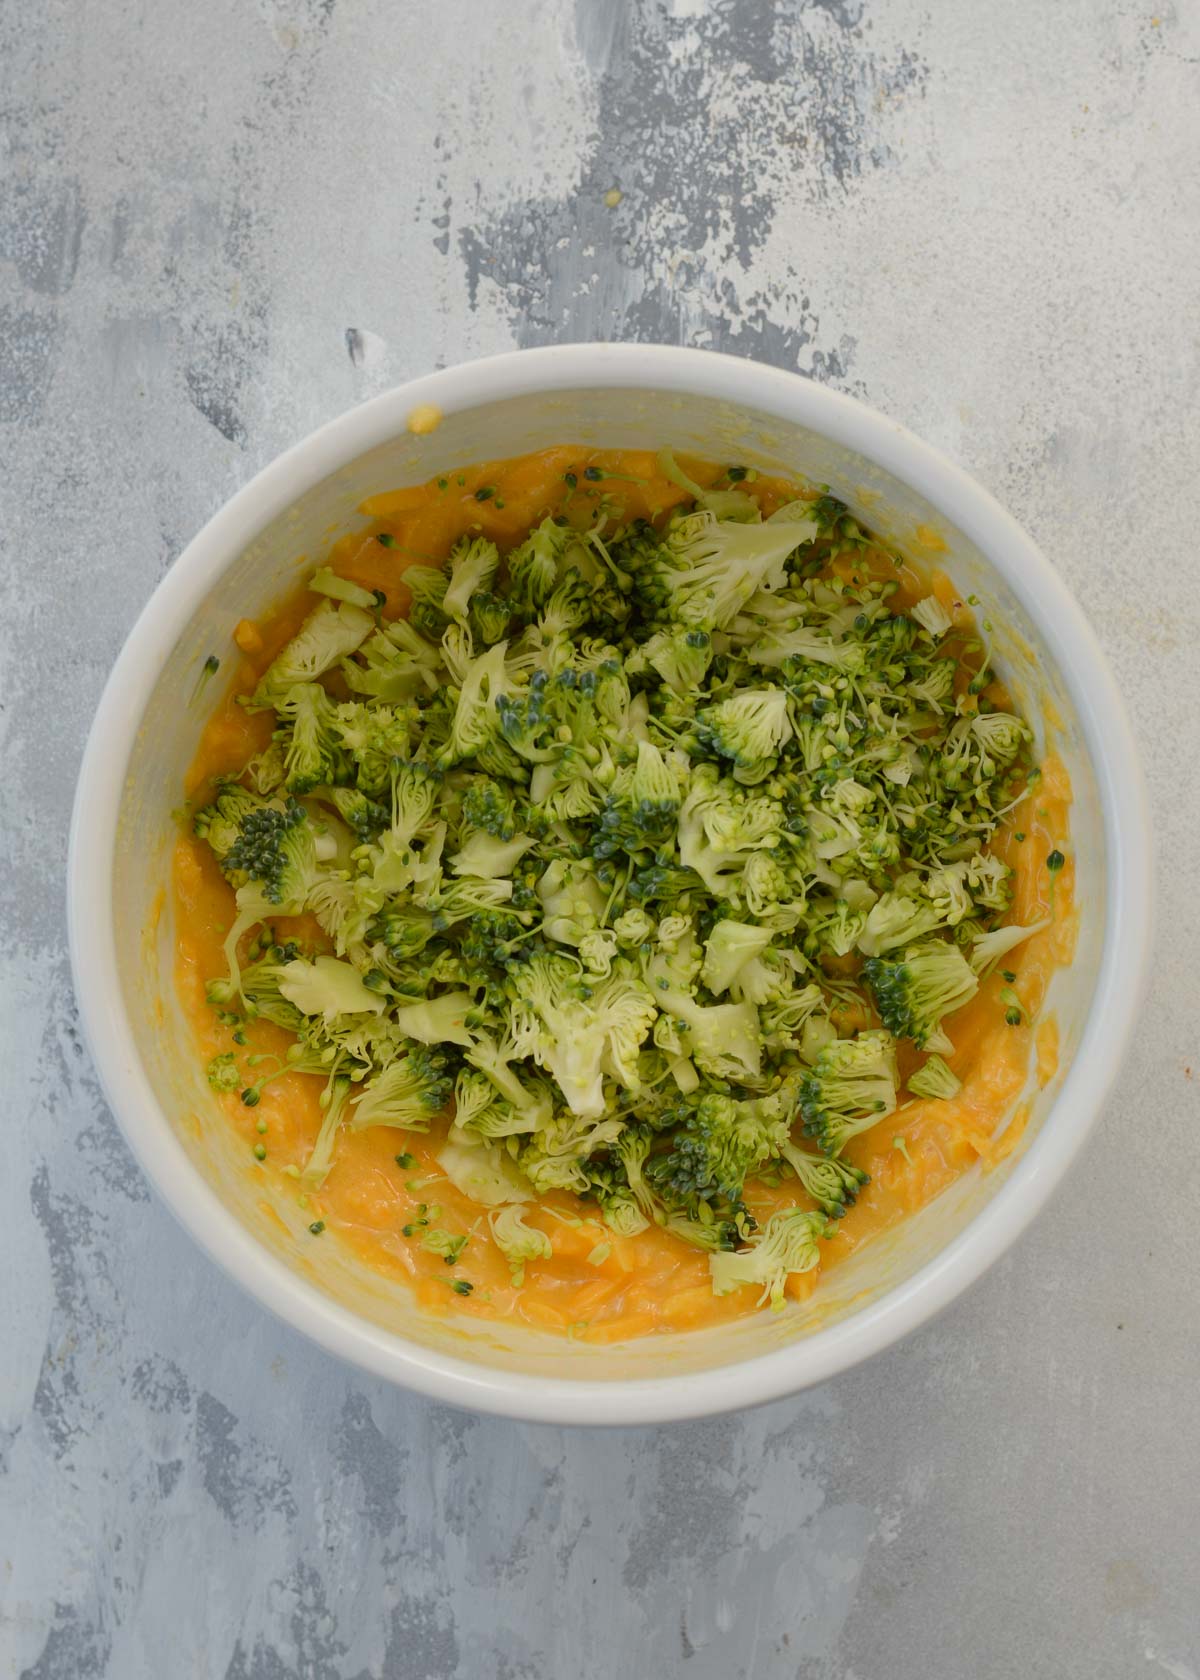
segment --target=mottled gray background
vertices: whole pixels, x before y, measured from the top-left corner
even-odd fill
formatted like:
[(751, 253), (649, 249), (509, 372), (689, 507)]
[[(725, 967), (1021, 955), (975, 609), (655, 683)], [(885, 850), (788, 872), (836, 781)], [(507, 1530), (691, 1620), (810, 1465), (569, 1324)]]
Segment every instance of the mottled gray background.
[[(0, 1676), (123, 1679), (642, 1680), (1009, 1680), (1197, 1680), (1200, 1664), (1197, 1054), (1200, 637), (1197, 260), (1200, 255), (1200, 7), (1113, 0), (331, 0), (5, 0), (0, 16), (4, 215), (0, 233), (0, 386), (3, 687), (0, 1251)], [(65, 834), (76, 765), (102, 679), (138, 609), (187, 539), (250, 473), (319, 422), (386, 384), (484, 351), (592, 336), (680, 341), (766, 359), (866, 397), (961, 460), (1018, 513), (1066, 574), (1106, 645), (1136, 716), (1156, 807), (1161, 917), (1153, 992), (1131, 1060), (1090, 1150), (1035, 1232), (958, 1307), (899, 1349), (813, 1394), (737, 1420), (605, 1435), (473, 1420), (362, 1380), (268, 1319), (196, 1254), (142, 1182), (101, 1100), (77, 1030), (62, 929)]]

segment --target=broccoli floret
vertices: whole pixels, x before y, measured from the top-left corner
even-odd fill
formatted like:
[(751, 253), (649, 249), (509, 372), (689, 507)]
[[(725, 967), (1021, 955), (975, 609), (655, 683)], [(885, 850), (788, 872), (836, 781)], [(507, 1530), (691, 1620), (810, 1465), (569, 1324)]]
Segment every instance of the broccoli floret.
[(246, 967), (242, 972), (241, 983), (242, 995), (246, 1002), (248, 1012), (269, 1020), (289, 1031), (298, 1032), (303, 1024), (303, 1014), (281, 989), (281, 980), (287, 964), (294, 956), (294, 946), (290, 956), (284, 956), (279, 947), (272, 947), (264, 957)]
[(578, 535), (568, 526), (560, 525), (548, 517), (520, 544), (508, 553), (506, 564), (509, 592), (518, 611), (527, 617), (532, 617), (546, 604), (567, 562), (567, 556), (578, 547)]
[(929, 1056), (921, 1068), (910, 1075), (906, 1082), (908, 1091), (914, 1096), (930, 1098), (951, 1099), (961, 1091), (961, 1082), (940, 1055), (934, 1054)]
[(319, 683), (297, 684), (278, 700), (275, 710), (291, 729), (281, 737), (284, 753), (285, 778), (288, 789), (295, 794), (305, 793), (322, 784), (331, 784), (340, 778), (343, 764), (337, 710)]
[(512, 1023), (519, 1054), (527, 1055), (554, 1077), (573, 1114), (596, 1119), (605, 1113), (603, 1079), (606, 1074), (635, 1092), (639, 1086), (635, 1058), (657, 1015), (655, 999), (641, 983), (627, 975), (614, 975), (594, 989), (586, 985), (569, 959), (548, 953), (535, 955), (512, 973), (513, 1000)]
[(424, 566), (410, 566), (403, 572), (403, 582), (411, 596), (409, 620), (419, 634), (439, 641), (446, 627), (448, 616), (443, 607), (449, 580), (443, 570)]
[(342, 819), (349, 825), (360, 842), (368, 843), (375, 839), (381, 831), (390, 825), (390, 813), (386, 807), (361, 790), (337, 787), (330, 790), (329, 797)]
[(969, 956), (970, 966), (975, 973), (981, 976), (988, 972), (1013, 948), (1051, 925), (1051, 918), (1047, 917), (1027, 926), (1015, 925), (1003, 926), (979, 935), (973, 942)]
[(478, 756), (485, 747), (495, 742), (500, 732), (497, 701), (508, 694), (508, 679), (505, 667), (506, 644), (501, 642), (472, 662), (461, 685), (447, 741), (438, 755), (438, 763), (445, 769), (471, 756)]
[(701, 980), (716, 996), (729, 990), (746, 966), (761, 955), (771, 941), (772, 930), (724, 918), (715, 924), (707, 942)]
[(658, 1006), (677, 1020), (683, 1029), (685, 1046), (697, 1064), (714, 1078), (741, 1083), (758, 1081), (761, 1074), (762, 1042), (757, 1012), (751, 1004), (743, 1003), (702, 1006), (694, 998), (668, 988), (657, 993)]
[(407, 1053), (359, 1087), (350, 1112), (349, 1123), (352, 1131), (382, 1125), (423, 1133), (428, 1131), (433, 1119), (446, 1108), (454, 1084), (446, 1069), (446, 1058), (440, 1055), (436, 1060)]
[(652, 669), (672, 693), (686, 699), (692, 698), (703, 683), (713, 656), (712, 637), (705, 629), (694, 627), (672, 627), (657, 632), (632, 653), (627, 664), (628, 675), (635, 676)]
[(536, 891), (543, 910), (543, 930), (545, 937), (553, 942), (577, 947), (584, 936), (598, 928), (607, 900), (607, 894), (597, 877), (594, 867), (583, 861), (569, 862), (557, 857), (538, 880)]
[(340, 576), (327, 567), (322, 567), (311, 576), (308, 585), (309, 590), (338, 601), (349, 603), (367, 612), (375, 612), (381, 604), (381, 597), (346, 578)]
[(278, 988), (284, 998), (304, 1015), (321, 1015), (328, 1024), (346, 1015), (384, 1013), (387, 1000), (366, 987), (358, 970), (353, 964), (327, 955), (319, 955), (311, 961), (300, 958), (282, 966), (278, 978)]
[[(868, 652), (862, 643), (852, 640), (836, 640), (827, 633), (805, 625), (788, 627), (779, 624), (748, 646), (745, 657), (752, 663), (772, 667), (787, 666), (787, 673), (801, 677), (806, 663), (851, 675), (861, 674), (868, 662)], [(793, 671), (793, 662), (800, 668)]]
[(773, 1214), (763, 1228), (750, 1239), (752, 1246), (734, 1253), (713, 1253), (709, 1260), (714, 1294), (721, 1296), (745, 1285), (761, 1286), (760, 1306), (769, 1299), (772, 1311), (781, 1312), (785, 1304), (785, 1286), (788, 1275), (808, 1272), (820, 1263), (819, 1242), (832, 1233), (823, 1214), (792, 1209)]
[(474, 1011), (474, 999), (469, 991), (455, 991), (394, 1009), (391, 1017), (402, 1033), (424, 1045), (455, 1044), (470, 1048), (474, 1037), (466, 1022)]
[(855, 1201), (859, 1192), (869, 1181), (869, 1174), (841, 1158), (810, 1154), (787, 1140), (779, 1143), (779, 1153), (793, 1168), (806, 1194), (814, 1200), (827, 1218), (840, 1218)]
[(450, 577), (440, 604), (442, 613), (460, 623), (466, 623), (472, 598), (476, 592), (487, 590), (495, 576), (499, 563), (499, 553), (494, 543), (482, 538), (463, 538), (452, 550), (449, 559)]
[(509, 1263), (511, 1281), (517, 1289), (524, 1285), (526, 1264), (532, 1260), (552, 1258), (552, 1244), (548, 1234), (525, 1223), (523, 1207), (519, 1204), (509, 1204), (488, 1215), (489, 1227), (493, 1241)]
[(979, 980), (957, 946), (937, 941), (908, 948), (899, 962), (873, 956), (864, 965), (864, 975), (874, 997), (881, 1020), (894, 1036), (911, 1038), (918, 1048), (943, 1048), (938, 1028), (943, 1017), (968, 1003), (978, 990)]
[(382, 798), (389, 786), (393, 760), (408, 758), (410, 745), (419, 723), (419, 715), (415, 707), (408, 705), (372, 705), (359, 702), (343, 702), (337, 706), (333, 727), (354, 765), (354, 778), (360, 790), (377, 799)]
[[(410, 700), (424, 689), (440, 664), (437, 652), (402, 620), (398, 624), (379, 629), (363, 643), (354, 655), (341, 660), (340, 669), (347, 687), (355, 694), (367, 696), (376, 701), (392, 704)], [(410, 634), (412, 642), (432, 652), (432, 661), (416, 657), (409, 646), (397, 645), (400, 640), (397, 631), (400, 625)]]
[(925, 897), (898, 891), (888, 891), (871, 907), (858, 940), (858, 948), (868, 957), (877, 956), (902, 945), (912, 944), (934, 930), (946, 920), (936, 903)]
[(707, 512), (674, 517), (661, 540), (634, 575), (633, 588), (646, 607), (675, 624), (709, 630), (724, 628), (759, 587), (778, 588), (785, 582), (784, 563), (798, 541), (786, 523), (777, 525), (719, 521)]
[(196, 812), (193, 818), (193, 829), (196, 835), (205, 839), (217, 858), (223, 862), (230, 850), (240, 840), (243, 823), (250, 813), (268, 808), (268, 802), (236, 784), (223, 784), (212, 804)]
[(320, 1097), (323, 1116), (316, 1140), (301, 1175), (302, 1180), (309, 1186), (320, 1188), (332, 1167), (337, 1135), (343, 1119), (352, 1087), (348, 1077), (335, 1074)]
[(487, 591), (479, 590), (472, 596), (470, 605), (469, 624), (475, 640), (484, 646), (491, 646), (507, 637), (513, 615), (511, 603), (505, 598)]
[(525, 826), (524, 805), (512, 788), (487, 777), (477, 777), (472, 779), (463, 797), (462, 814), (464, 822), (470, 827), (504, 841), (512, 840)]
[(355, 651), (376, 626), (374, 617), (357, 606), (345, 602), (336, 607), (325, 598), (306, 620), (297, 634), (269, 666), (249, 702), (254, 709), (272, 709), (296, 685), (313, 682), (345, 656)]
[(519, 834), (508, 840), (500, 840), (484, 832), (477, 831), (468, 835), (460, 849), (450, 858), (450, 866), (455, 875), (485, 878), (497, 878), (509, 876), (521, 858), (535, 843), (530, 836)]
[(849, 1140), (894, 1111), (897, 1103), (894, 1042), (889, 1032), (869, 1031), (828, 1043), (818, 1054), (811, 1070), (800, 1080), (799, 1107), (805, 1135), (814, 1139), (824, 1155), (839, 1155)]
[(255, 884), (261, 897), (273, 906), (301, 908), (316, 869), (315, 835), (302, 807), (293, 799), (256, 804), (245, 810), (240, 820), (238, 834), (221, 859), (222, 871), (236, 885)]
[(618, 771), (606, 796), (593, 831), (592, 852), (597, 859), (608, 858), (621, 851), (632, 853), (658, 849), (674, 836), (680, 807), (679, 775), (667, 762), (657, 747), (648, 741), (639, 741), (636, 762)]
[(506, 743), (521, 759), (531, 763), (544, 763), (559, 755), (564, 744), (559, 733), (561, 728), (571, 729), (565, 715), (569, 708), (567, 696), (576, 683), (575, 672), (565, 668), (552, 677), (543, 670), (534, 671), (527, 686), (519, 692), (497, 692), (494, 704), (500, 730)]
[(588, 1181), (588, 1193), (599, 1205), (604, 1222), (620, 1237), (634, 1237), (649, 1227), (650, 1222), (632, 1193), (619, 1162), (607, 1161), (601, 1163), (589, 1162), (586, 1169)]
[(793, 731), (788, 709), (788, 696), (784, 689), (744, 689), (714, 705), (702, 708), (697, 716), (697, 737), (702, 747), (732, 761), (736, 773), (749, 773), (761, 780), (760, 773), (770, 767), (779, 751), (792, 737)]
[(655, 932), (655, 924), (653, 920), (641, 906), (633, 906), (617, 917), (613, 924), (613, 930), (620, 946), (626, 949), (636, 948), (649, 940)]
[(502, 1144), (486, 1142), (472, 1138), (453, 1126), (437, 1157), (438, 1165), (459, 1191), (473, 1201), (487, 1207), (526, 1202), (531, 1198), (532, 1188), (520, 1168)]
[(930, 594), (914, 604), (910, 609), (911, 617), (919, 623), (935, 640), (939, 640), (953, 628), (953, 622), (950, 615), (935, 595)]
[(435, 769), (418, 761), (405, 762), (393, 757), (389, 764), (390, 806), (389, 840), (394, 851), (403, 851), (432, 820), (441, 785), (441, 777)]
[(681, 1105), (688, 1118), (672, 1135), (669, 1152), (652, 1157), (646, 1168), (647, 1179), (668, 1206), (687, 1212), (693, 1218), (698, 1216), (700, 1202), (715, 1203), (726, 1208), (740, 1209), (745, 1180), (750, 1173), (774, 1153), (771, 1132), (755, 1114), (752, 1106), (716, 1092), (707, 1092), (692, 1104)]

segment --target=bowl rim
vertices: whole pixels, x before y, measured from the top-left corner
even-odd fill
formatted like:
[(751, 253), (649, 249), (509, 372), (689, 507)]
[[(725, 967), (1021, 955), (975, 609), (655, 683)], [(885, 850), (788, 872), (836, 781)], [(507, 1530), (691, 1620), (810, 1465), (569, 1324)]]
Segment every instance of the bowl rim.
[[(1091, 628), (1059, 574), (1009, 513), (960, 467), (898, 423), (860, 401), (797, 374), (717, 352), (660, 345), (569, 344), (506, 353), (446, 368), (396, 387), (329, 421), (255, 474), (190, 541), (139, 613), (103, 689), (83, 755), (71, 821), (67, 870), (68, 937), (81, 1020), (105, 1096), (141, 1168), (195, 1242), (247, 1292), (292, 1327), (359, 1368), (441, 1402), (495, 1415), (557, 1424), (640, 1425), (679, 1421), (759, 1405), (823, 1382), (892, 1344), (948, 1306), (1006, 1251), (1047, 1202), (1095, 1123), (1127, 1047), (1144, 983), (1151, 936), (1152, 861), (1146, 796), (1135, 742), (1122, 700)], [(646, 389), (726, 401), (803, 426), (864, 456), (916, 490), (981, 550), (1036, 622), (1073, 702), (1096, 777), (1106, 842), (1106, 927), (1093, 998), (1079, 1047), (1041, 1130), (997, 1193), (953, 1239), (917, 1272), (850, 1316), (774, 1351), (698, 1372), (605, 1381), (552, 1377), (486, 1366), (424, 1347), (361, 1317), (305, 1281), (259, 1242), (220, 1199), (186, 1153), (145, 1076), (118, 982), (111, 884), (124, 777), (154, 684), (193, 613), (236, 556), (308, 489), (370, 449), (404, 433), (410, 412), (427, 404), (449, 414), (517, 397), (579, 389)]]

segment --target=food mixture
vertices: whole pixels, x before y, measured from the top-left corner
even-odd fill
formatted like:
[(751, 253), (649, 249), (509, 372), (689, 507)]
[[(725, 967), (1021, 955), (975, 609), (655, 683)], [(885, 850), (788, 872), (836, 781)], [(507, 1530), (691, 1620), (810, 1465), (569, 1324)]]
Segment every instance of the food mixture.
[(994, 1165), (1020, 1137), (1019, 1095), (1032, 1059), (1044, 1084), (1057, 1065), (1056, 1024), (1040, 1015), (1050, 976), (1074, 948), (1069, 782), (1059, 761), (1043, 755), (989, 663), (988, 626), (934, 567), (939, 539), (922, 531), (931, 567), (918, 573), (828, 495), (743, 470), (652, 454), (565, 448), (462, 469), (365, 503), (369, 528), (338, 543), (298, 598), (233, 632), (241, 663), (187, 778), (189, 820), (174, 856), (178, 983), (215, 1091), (245, 1143), (247, 1171), (268, 1175), (304, 1209), (306, 1244), (343, 1242), (382, 1273), (408, 1281), (428, 1309), (502, 1317), (596, 1341), (702, 1326), (810, 1294), (823, 1270), (927, 1202), (977, 1160)]

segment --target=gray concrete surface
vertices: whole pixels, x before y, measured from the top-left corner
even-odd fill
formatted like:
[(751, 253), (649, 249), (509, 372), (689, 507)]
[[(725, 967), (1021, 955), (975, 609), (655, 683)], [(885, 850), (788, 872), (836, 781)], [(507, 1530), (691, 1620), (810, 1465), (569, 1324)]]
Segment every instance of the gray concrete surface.
[[(1119, 1680), (1200, 1674), (1197, 1026), (1200, 633), (1197, 262), (1200, 257), (1200, 6), (1123, 0), (385, 0), (7, 0), (0, 13), (5, 202), (0, 237), (0, 383), (3, 700), (0, 1265), (0, 1674), (48, 1680), (683, 1677), (687, 1680)], [(1017, 512), (1070, 579), (1117, 668), (1143, 741), (1160, 851), (1158, 956), (1137, 1046), (1087, 1156), (1034, 1232), (961, 1305), (891, 1354), (811, 1395), (735, 1420), (606, 1436), (473, 1420), (364, 1381), (269, 1320), (196, 1254), (147, 1190), (99, 1096), (78, 1032), (64, 945), (62, 879), (71, 786), (96, 695), (129, 624), (186, 539), (256, 468), (320, 421), (388, 383), (483, 351), (590, 336), (679, 341), (760, 357), (865, 396), (961, 460)]]

